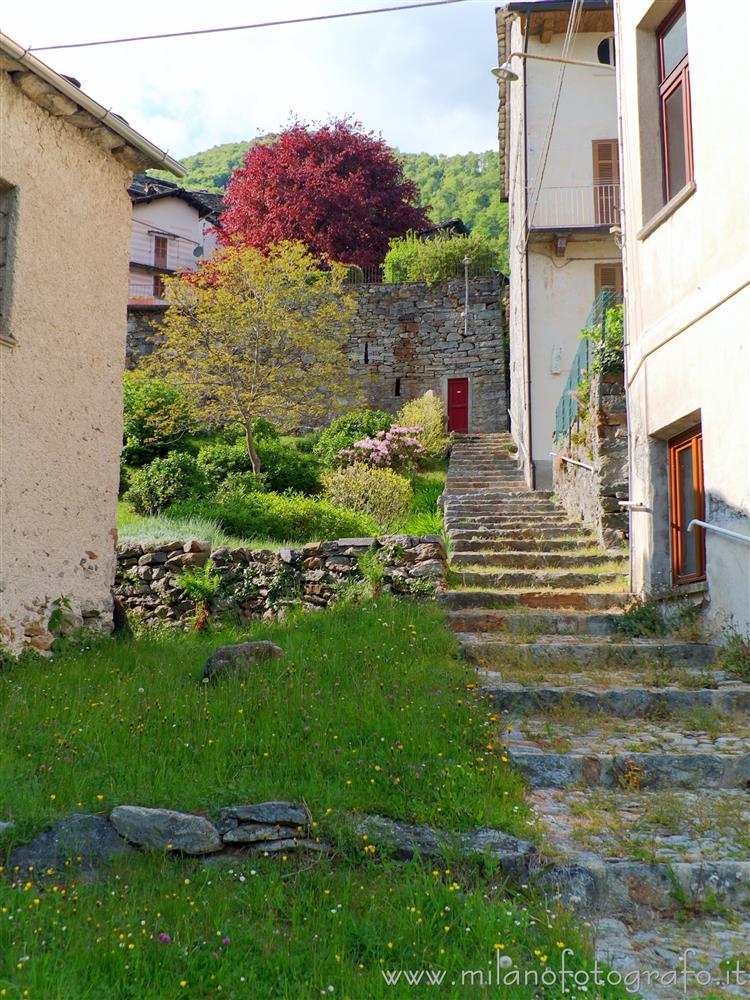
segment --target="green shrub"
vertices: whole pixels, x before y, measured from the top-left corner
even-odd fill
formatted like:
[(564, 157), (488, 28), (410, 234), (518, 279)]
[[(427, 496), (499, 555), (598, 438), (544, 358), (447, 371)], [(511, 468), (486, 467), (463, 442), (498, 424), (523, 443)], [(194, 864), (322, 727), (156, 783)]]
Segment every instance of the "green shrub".
[(140, 464), (167, 453), (185, 435), (195, 428), (194, 414), (187, 398), (178, 385), (163, 378), (148, 376), (142, 372), (135, 371), (125, 373), (123, 388), (124, 396), (124, 430), (123, 461), (129, 464)]
[(624, 368), (624, 313), (623, 304), (606, 309), (604, 324), (584, 330), (582, 335), (589, 338), (591, 349), (591, 370), (593, 374), (621, 373)]
[[(283, 442), (276, 433), (268, 436), (260, 435), (256, 441), (256, 449), (260, 458), (262, 483), (271, 491), (282, 492), (289, 490), (309, 494), (319, 493), (320, 485), (318, 473), (319, 463), (313, 455), (303, 453), (291, 444)], [(252, 487), (247, 475), (252, 473), (252, 466), (244, 439), (231, 444), (220, 440), (204, 445), (199, 451), (198, 462), (210, 483), (217, 487), (228, 480), (234, 481), (238, 476), (244, 477), (250, 492), (258, 492), (257, 487)]]
[(394, 422), (393, 416), (382, 411), (361, 409), (352, 411), (337, 418), (321, 433), (314, 449), (315, 453), (325, 466), (332, 466), (339, 451), (346, 448), (351, 448), (356, 441), (369, 437), (373, 437), (380, 431), (387, 431)]
[(302, 452), (293, 445), (279, 439), (262, 437), (256, 441), (256, 447), (261, 463), (261, 473), (268, 489), (275, 492), (291, 491), (310, 495), (320, 492), (320, 480), (319, 475), (320, 463), (316, 456)]
[(334, 503), (353, 511), (370, 517), (385, 531), (402, 521), (409, 511), (413, 496), (413, 488), (408, 480), (389, 469), (373, 467), (360, 462), (328, 473), (323, 477), (325, 493)]
[(490, 274), (492, 270), (500, 267), (499, 243), (480, 234), (458, 235), (439, 235), (433, 239), (421, 239), (411, 232), (408, 236), (392, 239), (384, 264), (384, 274), (386, 282), (424, 281), (430, 284), (457, 277), (462, 277), (464, 273), (463, 259), (468, 256), (472, 262), (469, 269), (470, 274)]
[(399, 412), (397, 422), (401, 425), (420, 429), (415, 435), (424, 449), (427, 457), (436, 458), (443, 454), (448, 444), (448, 439), (446, 431), (446, 416), (443, 402), (435, 393), (430, 390), (420, 397), (406, 403)]
[(189, 455), (175, 452), (163, 458), (156, 458), (148, 465), (131, 473), (131, 483), (126, 499), (136, 514), (155, 514), (164, 510), (173, 503), (192, 497), (199, 497), (203, 495), (207, 486), (206, 478), (196, 459)]
[(368, 517), (345, 510), (325, 499), (294, 495), (233, 493), (220, 500), (207, 499), (189, 500), (174, 504), (165, 513), (172, 519), (206, 518), (218, 524), (222, 530), (234, 536), (248, 539), (263, 538), (279, 541), (303, 542), (343, 537), (372, 535), (377, 529), (375, 523)]
[(248, 472), (252, 472), (252, 465), (244, 439), (232, 444), (222, 440), (218, 440), (202, 446), (198, 452), (197, 461), (207, 479), (212, 485), (217, 486), (231, 476)]

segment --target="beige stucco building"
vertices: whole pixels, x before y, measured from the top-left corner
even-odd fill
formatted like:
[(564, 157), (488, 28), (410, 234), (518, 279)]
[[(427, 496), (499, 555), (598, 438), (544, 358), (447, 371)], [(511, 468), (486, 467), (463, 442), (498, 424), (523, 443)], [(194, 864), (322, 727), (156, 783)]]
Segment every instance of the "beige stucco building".
[[(543, 488), (551, 486), (556, 410), (580, 342), (580, 334), (598, 293), (605, 288), (622, 295), (621, 254), (611, 228), (619, 223), (616, 83), (613, 68), (613, 0), (584, 0), (580, 15), (568, 37), (571, 0), (547, 0), (543, 3), (513, 0), (496, 11), (499, 64), (508, 63), (517, 79), (499, 81), (499, 129), (502, 194), (509, 201), (510, 301), (509, 311), (511, 428), (529, 485)], [(590, 65), (561, 64), (561, 58)]]
[[(629, 400), (631, 503), (632, 587), (647, 594), (670, 588), (707, 591), (709, 623), (718, 631), (731, 621), (741, 632), (750, 629), (750, 174), (750, 117), (747, 109), (750, 75), (746, 41), (750, 30), (750, 7), (745, 0), (723, 0), (721, 40), (707, 27), (705, 2), (687, 0), (687, 5), (668, 0), (620, 0), (616, 5), (619, 95), (622, 124), (622, 170), (624, 203), (627, 377)], [(698, 519), (712, 526), (705, 530), (689, 522)]]
[(59, 75), (8, 38), (0, 34), (0, 624), (2, 642), (15, 650), (28, 642), (41, 651), (50, 647), (49, 617), (58, 606), (70, 623), (108, 631), (112, 621), (111, 589), (115, 567), (116, 508), (122, 431), (122, 401), (131, 209), (128, 187), (133, 171), (161, 165), (181, 175), (182, 167), (81, 91), (75, 82)]

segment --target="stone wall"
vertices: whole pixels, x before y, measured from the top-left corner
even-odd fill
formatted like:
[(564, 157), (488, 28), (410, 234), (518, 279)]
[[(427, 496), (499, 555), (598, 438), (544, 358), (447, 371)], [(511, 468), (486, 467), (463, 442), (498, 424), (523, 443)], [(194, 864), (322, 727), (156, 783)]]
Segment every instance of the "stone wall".
[(507, 412), (502, 288), (499, 279), (490, 276), (470, 278), (468, 332), (464, 337), (464, 281), (456, 280), (431, 286), (422, 283), (372, 284), (357, 286), (358, 308), (349, 352), (365, 379), (365, 390), (370, 405), (394, 413), (407, 401), (431, 390), (446, 401), (448, 378), (469, 377), (470, 431), (498, 431), (507, 429)]
[(626, 401), (622, 375), (592, 376), (589, 410), (576, 433), (571, 434), (569, 446), (560, 450), (560, 454), (592, 466), (595, 472), (575, 466), (556, 457), (553, 469), (553, 487), (570, 515), (594, 527), (600, 544), (608, 548), (625, 546), (628, 536), (628, 517), (626, 509), (620, 507), (619, 500), (628, 500), (628, 462)]
[[(431, 389), (445, 401), (447, 396), (447, 380), (452, 377), (469, 378), (470, 431), (498, 431), (507, 429), (506, 355), (504, 334), (503, 287), (497, 277), (470, 277), (468, 331), (464, 337), (464, 279), (429, 286), (421, 283), (351, 285), (358, 306), (348, 350), (357, 371), (363, 378), (368, 405), (396, 414), (404, 403)], [(128, 364), (131, 368), (139, 356), (152, 352), (164, 310), (152, 307), (130, 308), (128, 314)]]
[(177, 541), (146, 545), (119, 543), (115, 595), (126, 610), (134, 612), (150, 623), (181, 624), (191, 619), (195, 612), (194, 604), (180, 586), (180, 575), (188, 569), (205, 566), (209, 559), (219, 587), (211, 606), (215, 612), (233, 614), (243, 622), (258, 617), (283, 617), (290, 608), (301, 607), (309, 610), (329, 606), (347, 583), (363, 579), (358, 558), (369, 551), (382, 568), (383, 589), (394, 593), (432, 596), (443, 584), (447, 570), (447, 556), (444, 543), (439, 536), (416, 536), (394, 535), (375, 538), (359, 538), (309, 543), (299, 548), (283, 548), (279, 551), (219, 548), (212, 550), (208, 543), (197, 541)]
[(152, 353), (159, 339), (159, 328), (163, 320), (166, 306), (129, 306), (127, 316), (126, 367), (134, 368), (140, 358)]

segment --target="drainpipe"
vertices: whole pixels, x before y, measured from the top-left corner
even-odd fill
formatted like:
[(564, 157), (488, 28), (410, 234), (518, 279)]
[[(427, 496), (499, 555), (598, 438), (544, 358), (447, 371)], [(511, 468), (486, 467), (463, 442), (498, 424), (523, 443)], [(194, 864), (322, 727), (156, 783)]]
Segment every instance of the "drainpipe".
[[(622, 112), (622, 96), (623, 92), (622, 73), (622, 62), (619, 51), (620, 43), (622, 37), (621, 0), (615, 0), (614, 5), (615, 34), (616, 86), (618, 133), (618, 146), (620, 189), (620, 231), (622, 260), (624, 313), (623, 322), (624, 385), (625, 393), (627, 442), (628, 500), (632, 495), (633, 471), (633, 446), (630, 417), (629, 347), (629, 318), (630, 310), (628, 300), (629, 287), (627, 261), (627, 244), (625, 238), (625, 172), (624, 135)], [(629, 580), (629, 591), (633, 592), (634, 577), (633, 518), (633, 508), (629, 503), (627, 507), (628, 519)]]
[[(529, 467), (530, 489), (534, 491), (536, 484), (535, 468), (533, 460), (532, 416), (531, 389), (532, 385), (530, 359), (530, 293), (528, 239), (526, 239), (524, 248), (525, 270), (525, 341), (524, 364), (525, 391), (527, 403), (527, 452)], [(527, 61), (523, 59), (523, 109), (524, 127), (523, 131), (524, 153), (524, 226), (527, 226), (528, 202), (528, 134), (527, 101)], [(523, 42), (523, 51), (528, 52), (528, 18), (527, 18)]]

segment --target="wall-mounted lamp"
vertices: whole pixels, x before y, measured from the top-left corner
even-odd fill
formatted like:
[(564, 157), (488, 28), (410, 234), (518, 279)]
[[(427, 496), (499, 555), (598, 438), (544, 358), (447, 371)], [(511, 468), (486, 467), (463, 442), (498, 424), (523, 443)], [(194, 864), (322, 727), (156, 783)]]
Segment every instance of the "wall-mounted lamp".
[(607, 71), (615, 72), (615, 68), (611, 65), (567, 59), (559, 57), (520, 52), (511, 52), (506, 62), (500, 66), (492, 69), (491, 72), (499, 81), (510, 82), (520, 79), (518, 75), (511, 66), (512, 58), (528, 59), (597, 69)]

